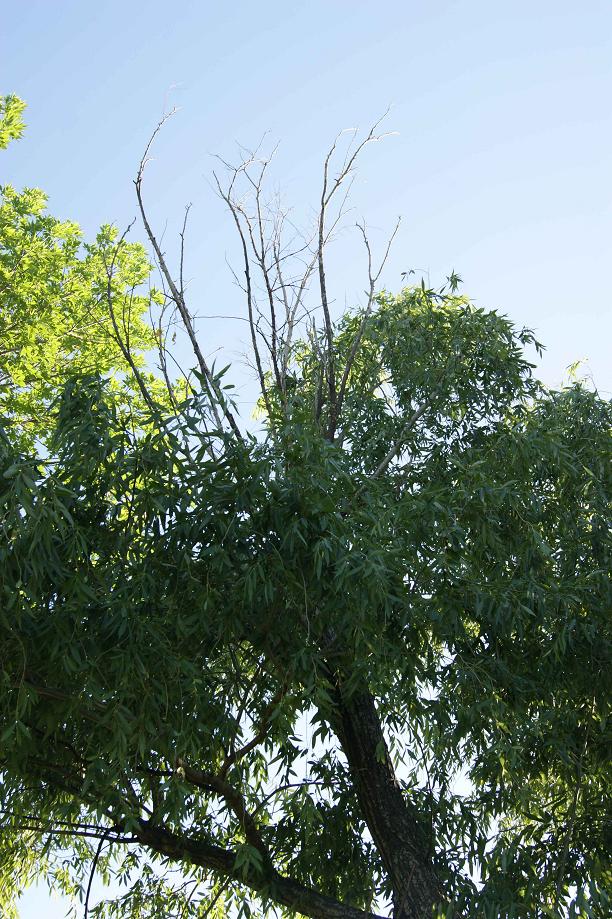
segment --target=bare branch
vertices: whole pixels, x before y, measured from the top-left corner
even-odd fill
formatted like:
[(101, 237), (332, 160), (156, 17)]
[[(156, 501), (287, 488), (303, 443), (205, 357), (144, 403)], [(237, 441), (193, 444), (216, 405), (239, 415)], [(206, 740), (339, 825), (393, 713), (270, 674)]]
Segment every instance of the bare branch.
[[(329, 174), (330, 166), (340, 135), (335, 139), (324, 160), (323, 179), (318, 218), (318, 242), (317, 257), (321, 303), (323, 311), (326, 340), (326, 370), (329, 399), (330, 423), (327, 437), (336, 423), (338, 395), (336, 389), (335, 366), (335, 358), (333, 342), (333, 329), (329, 304), (324, 256), (324, 250), (328, 236), (325, 229), (327, 210), (334, 196), (351, 171), (358, 156), (366, 145), (381, 138), (374, 133), (388, 113), (388, 110), (376, 121), (360, 144), (350, 153), (350, 145), (338, 176), (331, 181)], [(346, 195), (340, 211), (341, 212), (346, 200)]]
[(223, 189), (216, 173), (213, 173), (219, 195), (226, 203), (232, 215), (241, 242), (246, 285), (247, 305), (252, 344), (261, 391), (269, 418), (271, 422), (273, 417), (257, 340), (257, 330), (254, 317), (254, 301), (250, 268), (250, 262), (247, 243), (240, 217), (241, 213), (232, 196), (232, 190), (239, 170), (234, 170), (234, 174), (228, 190)]
[(186, 226), (191, 207), (191, 204), (186, 206), (184, 219), (180, 235), (181, 242), (180, 249), (179, 281), (181, 297), (184, 299), (184, 261), (185, 239)]
[[(143, 173), (148, 160), (148, 155), (153, 142), (159, 132), (174, 110), (169, 115), (165, 115), (157, 126), (148, 143), (138, 169), (135, 185), (138, 204), (145, 231), (156, 256), (160, 271), (168, 285), (170, 295), (178, 310), (200, 368), (202, 377), (208, 392), (209, 400), (219, 428), (222, 427), (217, 405), (221, 405), (223, 413), (236, 437), (241, 440), (241, 433), (219, 385), (213, 376), (200, 348), (190, 315), (185, 302), (182, 290), (175, 283), (157, 239), (153, 232), (145, 210), (142, 192)], [(188, 212), (187, 210), (183, 227), (183, 236)], [(181, 248), (181, 275), (182, 273), (182, 246)], [(180, 284), (182, 289), (182, 278)]]
[(262, 182), (270, 160), (268, 159), (263, 164), (256, 182), (254, 183), (257, 218), (257, 224), (260, 247), (258, 251), (254, 238), (250, 220), (246, 219), (253, 251), (258, 262), (264, 281), (269, 302), (271, 329), (271, 358), (276, 382), (280, 392), (284, 395), (283, 381), (279, 372), (278, 362), (277, 327), (273, 285), (266, 262), (266, 247), (261, 207), (261, 198)]

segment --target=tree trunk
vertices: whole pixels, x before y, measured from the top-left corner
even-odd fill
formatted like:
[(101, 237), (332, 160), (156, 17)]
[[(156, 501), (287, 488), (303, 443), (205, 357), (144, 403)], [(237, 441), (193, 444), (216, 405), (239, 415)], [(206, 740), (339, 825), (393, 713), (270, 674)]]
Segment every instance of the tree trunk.
[(423, 827), (424, 817), (406, 798), (398, 783), (385, 740), (373, 696), (368, 692), (360, 692), (346, 697), (338, 683), (337, 692), (339, 724), (335, 725), (351, 774), (366, 823), (389, 876), (393, 890), (394, 919), (431, 919), (433, 908), (440, 898), (440, 887), (433, 870), (430, 841)]

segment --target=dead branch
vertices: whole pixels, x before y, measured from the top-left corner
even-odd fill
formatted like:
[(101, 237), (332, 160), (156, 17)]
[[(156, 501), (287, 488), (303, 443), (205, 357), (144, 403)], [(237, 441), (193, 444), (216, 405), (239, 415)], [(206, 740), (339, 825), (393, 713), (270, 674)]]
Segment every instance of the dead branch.
[(228, 189), (224, 190), (216, 173), (213, 173), (219, 194), (227, 205), (232, 215), (241, 243), (246, 287), (247, 307), (251, 338), (254, 355), (261, 391), (269, 418), (273, 417), (257, 339), (257, 330), (254, 315), (254, 300), (250, 266), (249, 252), (241, 218), (241, 211), (232, 196), (233, 187), (238, 171), (236, 171)]
[[(149, 152), (156, 137), (165, 123), (175, 110), (173, 110), (161, 119), (150, 138), (140, 163), (135, 181), (134, 181), (139, 209), (146, 234), (154, 251), (159, 269), (168, 286), (171, 298), (176, 305), (200, 368), (201, 375), (206, 388), (210, 404), (219, 428), (222, 426), (218, 408), (219, 404), (234, 435), (241, 440), (242, 436), (239, 428), (218, 382), (214, 377), (202, 353), (184, 297), (182, 287), (183, 240), (181, 244), (181, 278), (179, 282), (181, 289), (176, 284), (167, 264), (159, 243), (151, 227), (144, 204), (142, 192), (143, 173), (149, 158)], [(185, 216), (182, 235), (184, 235), (188, 211)]]
[[(331, 181), (329, 175), (330, 167), (340, 135), (335, 139), (324, 160), (323, 179), (318, 218), (318, 244), (317, 257), (321, 303), (324, 316), (325, 332), (327, 343), (326, 370), (330, 408), (330, 418), (333, 418), (337, 410), (337, 398), (335, 372), (335, 360), (333, 340), (333, 329), (328, 297), (324, 250), (327, 239), (325, 225), (328, 207), (339, 189), (351, 172), (358, 156), (366, 145), (381, 138), (374, 133), (388, 113), (389, 109), (374, 123), (365, 137), (351, 153), (350, 145), (338, 175)], [(355, 130), (352, 138), (356, 136)]]

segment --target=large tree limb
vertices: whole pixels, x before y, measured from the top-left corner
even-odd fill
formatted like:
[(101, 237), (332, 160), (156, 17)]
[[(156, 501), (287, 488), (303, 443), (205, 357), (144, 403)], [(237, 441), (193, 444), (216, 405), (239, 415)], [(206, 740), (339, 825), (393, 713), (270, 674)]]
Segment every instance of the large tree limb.
[(232, 879), (244, 884), (254, 892), (312, 919), (384, 919), (379, 915), (339, 902), (272, 870), (260, 871), (250, 867), (245, 873), (236, 867), (236, 853), (200, 839), (188, 838), (172, 832), (163, 827), (143, 821), (136, 835), (142, 844), (174, 861), (194, 864), (214, 871), (219, 875)]

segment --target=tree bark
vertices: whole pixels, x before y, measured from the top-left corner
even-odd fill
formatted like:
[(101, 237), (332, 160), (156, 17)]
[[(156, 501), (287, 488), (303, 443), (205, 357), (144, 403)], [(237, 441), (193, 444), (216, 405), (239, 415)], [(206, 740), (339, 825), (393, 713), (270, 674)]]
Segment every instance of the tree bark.
[(346, 696), (340, 683), (336, 691), (339, 721), (335, 727), (349, 767), (363, 815), (390, 879), (393, 890), (393, 919), (430, 919), (434, 905), (440, 900), (441, 889), (434, 872), (431, 856), (431, 845), (423, 826), (423, 815), (406, 798), (400, 787), (391, 761), (373, 696), (367, 691)]

